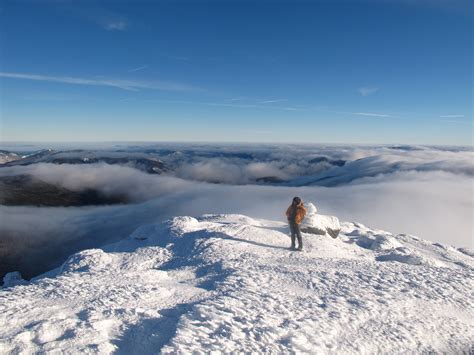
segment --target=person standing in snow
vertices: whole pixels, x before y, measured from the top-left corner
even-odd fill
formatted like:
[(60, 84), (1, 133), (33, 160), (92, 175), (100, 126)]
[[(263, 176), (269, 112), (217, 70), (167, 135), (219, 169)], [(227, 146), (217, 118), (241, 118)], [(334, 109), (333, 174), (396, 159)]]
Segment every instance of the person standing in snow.
[(291, 249), (295, 249), (295, 240), (298, 239), (298, 246), (297, 250), (301, 251), (303, 246), (302, 242), (302, 238), (300, 229), (300, 225), (304, 218), (306, 214), (306, 210), (303, 204), (303, 201), (298, 197), (294, 197), (291, 205), (287, 208), (286, 214), (290, 228), (291, 234)]

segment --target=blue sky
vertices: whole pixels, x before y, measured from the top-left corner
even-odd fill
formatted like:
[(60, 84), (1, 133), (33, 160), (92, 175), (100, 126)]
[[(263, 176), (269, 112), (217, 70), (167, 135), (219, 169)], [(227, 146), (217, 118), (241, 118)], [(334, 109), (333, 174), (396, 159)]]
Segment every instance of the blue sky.
[(343, 1), (79, 1), (56, 0), (52, 1), (0, 1), (1, 58), (0, 67), (1, 103), (1, 138), (5, 141), (185, 141), (351, 143), (396, 143), (472, 145), (473, 130), (472, 119), (472, 5), (467, 1), (419, 0)]

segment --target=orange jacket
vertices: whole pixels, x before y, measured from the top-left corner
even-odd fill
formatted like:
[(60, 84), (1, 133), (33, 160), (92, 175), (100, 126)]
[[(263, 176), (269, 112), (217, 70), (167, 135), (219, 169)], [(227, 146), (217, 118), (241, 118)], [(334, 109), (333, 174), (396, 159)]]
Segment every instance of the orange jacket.
[(307, 212), (305, 208), (301, 202), (300, 204), (296, 206), (292, 205), (289, 206), (286, 212), (286, 214), (287, 218), (290, 223), (293, 222), (297, 224), (300, 224), (304, 218)]

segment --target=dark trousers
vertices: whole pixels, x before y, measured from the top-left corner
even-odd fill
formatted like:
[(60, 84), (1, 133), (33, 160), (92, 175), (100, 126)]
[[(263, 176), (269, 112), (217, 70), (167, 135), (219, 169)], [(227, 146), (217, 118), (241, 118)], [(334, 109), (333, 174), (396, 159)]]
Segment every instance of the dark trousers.
[(290, 223), (291, 239), (291, 245), (294, 249), (295, 245), (295, 241), (297, 237), (298, 240), (298, 247), (301, 248), (303, 247), (301, 234), (300, 227), (298, 224), (294, 223)]

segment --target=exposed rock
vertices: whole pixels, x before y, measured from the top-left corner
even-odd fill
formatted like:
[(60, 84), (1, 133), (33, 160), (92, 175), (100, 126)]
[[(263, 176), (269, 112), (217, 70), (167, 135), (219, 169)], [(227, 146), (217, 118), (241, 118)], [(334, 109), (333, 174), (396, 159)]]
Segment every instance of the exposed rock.
[(264, 176), (266, 177), (261, 177), (256, 179), (257, 182), (266, 183), (281, 183), (286, 181), (278, 177), (274, 176)]
[(340, 167), (345, 165), (346, 161), (344, 160), (332, 160), (326, 157), (323, 156), (321, 157), (314, 158), (308, 161), (308, 162), (312, 164), (323, 163), (327, 163), (334, 166), (338, 166)]

